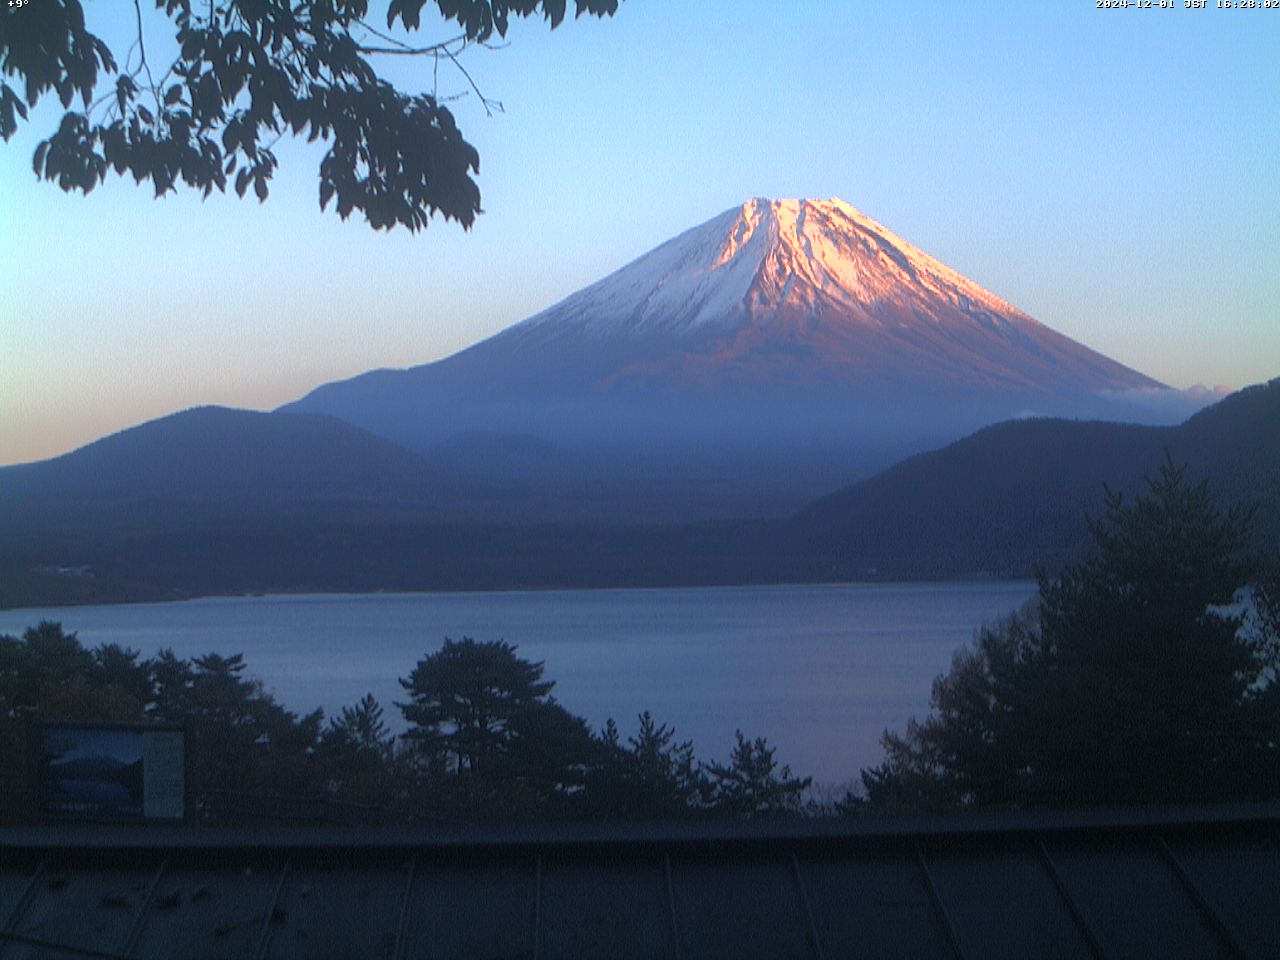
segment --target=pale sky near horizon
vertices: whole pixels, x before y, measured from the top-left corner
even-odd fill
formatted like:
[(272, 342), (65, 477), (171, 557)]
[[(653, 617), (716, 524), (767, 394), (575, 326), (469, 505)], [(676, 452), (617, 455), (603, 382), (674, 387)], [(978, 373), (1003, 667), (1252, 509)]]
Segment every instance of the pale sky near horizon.
[[(268, 410), (332, 379), (436, 360), (536, 312), (676, 234), (752, 197), (839, 197), (1046, 324), (1172, 386), (1241, 386), (1280, 375), (1280, 9), (1156, 9), (1099, 10), (1093, 0), (972, 4), (738, 3), (625, 0), (615, 19), (569, 21), (552, 33), (540, 20), (519, 23), (504, 50), (469, 50), (465, 65), (506, 111), (487, 118), (473, 96), (453, 104), (462, 132), (480, 151), (484, 213), (470, 232), (437, 219), (424, 233), (376, 233), (361, 221), (318, 211), (316, 167), (321, 150), (284, 140), (277, 149), (281, 162), (268, 203), (182, 192), (154, 201), (150, 187), (112, 177), (86, 199), (33, 179), (31, 153), (61, 115), (55, 101), (44, 103), (0, 151), (0, 292), (0, 464), (45, 458), (153, 417), (207, 402)], [(123, 0), (88, 0), (89, 26), (117, 38), (133, 13)], [(428, 64), (395, 63), (401, 87)], [(440, 92), (463, 92), (466, 80), (444, 71)]]

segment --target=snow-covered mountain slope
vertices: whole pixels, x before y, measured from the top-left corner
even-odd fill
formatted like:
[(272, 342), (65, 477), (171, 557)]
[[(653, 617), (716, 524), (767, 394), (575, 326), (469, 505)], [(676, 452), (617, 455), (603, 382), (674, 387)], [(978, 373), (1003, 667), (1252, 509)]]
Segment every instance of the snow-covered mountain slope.
[(911, 245), (841, 200), (815, 201), (754, 199), (670, 240), (611, 275), (517, 325), (513, 330), (564, 329), (586, 336), (643, 336), (657, 332), (689, 335), (710, 329), (721, 333), (746, 320), (766, 321), (780, 308), (804, 310), (846, 323), (883, 328), (883, 310), (894, 305), (957, 309), (966, 312), (985, 311), (996, 316), (1030, 320), (1024, 314)]
[[(516, 325), (444, 360), (400, 371), (382, 370), (320, 387), (289, 408), (331, 414), (421, 451), (465, 431), (535, 436), (577, 451), (594, 448), (641, 457), (658, 483), (674, 483), (682, 470), (713, 486), (716, 478), (744, 476), (742, 457), (751, 457), (761, 471), (792, 475), (820, 462), (806, 493), (822, 493), (819, 484), (949, 440), (996, 420), (1031, 414), (1162, 421), (1115, 398), (1166, 390), (1157, 382), (1058, 333), (928, 255), (841, 200), (754, 200), (688, 230), (606, 277)], [(1191, 411), (1182, 403), (1161, 422), (1175, 422)]]
[(670, 387), (812, 379), (861, 387), (908, 383), (930, 387), (1024, 390), (1034, 392), (1156, 389), (1160, 384), (1051, 330), (838, 199), (822, 201), (754, 199), (684, 233), (610, 275), (477, 347), (484, 353), (509, 348), (527, 352), (575, 341), (575, 353), (590, 344), (615, 351), (613, 368), (598, 379), (599, 388), (645, 381)]

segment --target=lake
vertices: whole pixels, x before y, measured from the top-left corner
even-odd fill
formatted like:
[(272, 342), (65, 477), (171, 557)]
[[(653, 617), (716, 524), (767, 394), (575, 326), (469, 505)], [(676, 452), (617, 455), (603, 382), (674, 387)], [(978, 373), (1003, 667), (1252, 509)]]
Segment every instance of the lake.
[(699, 759), (726, 759), (736, 731), (768, 738), (780, 761), (822, 783), (844, 783), (881, 758), (879, 739), (884, 728), (901, 729), (910, 716), (927, 714), (932, 679), (948, 669), (954, 651), (972, 638), (976, 627), (1016, 610), (1036, 592), (1033, 581), (993, 582), (865, 584), (697, 588), (204, 598), (182, 602), (0, 611), (0, 632), (15, 634), (42, 619), (59, 621), (88, 647), (113, 641), (151, 655), (168, 646), (181, 657), (244, 652), (249, 670), (285, 706), (302, 713), (322, 706), (328, 716), (372, 691), (393, 721), (402, 719), (393, 704), (405, 697), (397, 681), (447, 637), (510, 641), (522, 657), (543, 661), (559, 702), (597, 727), (613, 716), (626, 739), (643, 709), (676, 728), (678, 740), (692, 739)]

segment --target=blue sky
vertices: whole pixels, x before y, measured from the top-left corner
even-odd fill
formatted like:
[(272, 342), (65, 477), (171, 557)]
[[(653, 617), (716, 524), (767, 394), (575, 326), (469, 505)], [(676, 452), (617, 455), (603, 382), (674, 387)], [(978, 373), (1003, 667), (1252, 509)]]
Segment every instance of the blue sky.
[[(465, 63), (487, 95), (502, 101), (506, 111), (488, 118), (473, 96), (453, 104), (462, 130), (480, 152), (484, 213), (471, 231), (437, 220), (423, 234), (381, 233), (317, 210), (316, 147), (283, 141), (279, 171), (268, 203), (184, 194), (153, 201), (150, 190), (113, 178), (87, 198), (34, 181), (29, 158), (61, 113), (49, 103), (0, 152), (0, 217), (6, 240), (0, 278), (0, 464), (50, 456), (143, 420), (204, 402), (269, 409), (331, 379), (437, 359), (537, 311), (675, 234), (751, 197), (839, 197), (1054, 328), (1168, 383), (1242, 386), (1280, 373), (1280, 10), (1156, 9), (1098, 10), (1092, 0), (1058, 0), (1051, 4), (865, 4), (812, 0), (786, 4), (625, 0), (616, 19), (570, 21), (552, 33), (538, 20), (516, 25), (504, 50), (469, 50)], [(88, 21), (110, 38), (123, 35), (132, 6), (115, 0), (88, 0)], [(427, 63), (393, 63), (402, 84), (430, 85)], [(441, 93), (464, 92), (465, 79), (443, 71)]]

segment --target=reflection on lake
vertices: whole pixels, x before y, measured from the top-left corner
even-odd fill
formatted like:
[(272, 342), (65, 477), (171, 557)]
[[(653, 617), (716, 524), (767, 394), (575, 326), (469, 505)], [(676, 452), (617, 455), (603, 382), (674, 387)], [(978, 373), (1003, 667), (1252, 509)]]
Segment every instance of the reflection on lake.
[(724, 759), (732, 746), (734, 730), (767, 738), (795, 773), (828, 782), (853, 780), (860, 768), (880, 760), (879, 734), (927, 711), (931, 683), (981, 623), (1009, 614), (1035, 593), (1035, 583), (1021, 582), (925, 583), (381, 595), (324, 595), (210, 598), (175, 603), (0, 611), (0, 632), (15, 634), (43, 618), (60, 621), (88, 647), (112, 641), (152, 655), (167, 646), (183, 657), (244, 652), (249, 669), (286, 707), (303, 713), (320, 705), (329, 716), (372, 691), (393, 721), (401, 719), (392, 703), (405, 698), (396, 678), (408, 675), (419, 657), (438, 648), (445, 636), (516, 643), (520, 657), (544, 661), (558, 701), (599, 728), (612, 715), (625, 736), (635, 731), (637, 713), (648, 708), (659, 721), (674, 725), (679, 739), (692, 739), (699, 759)]

